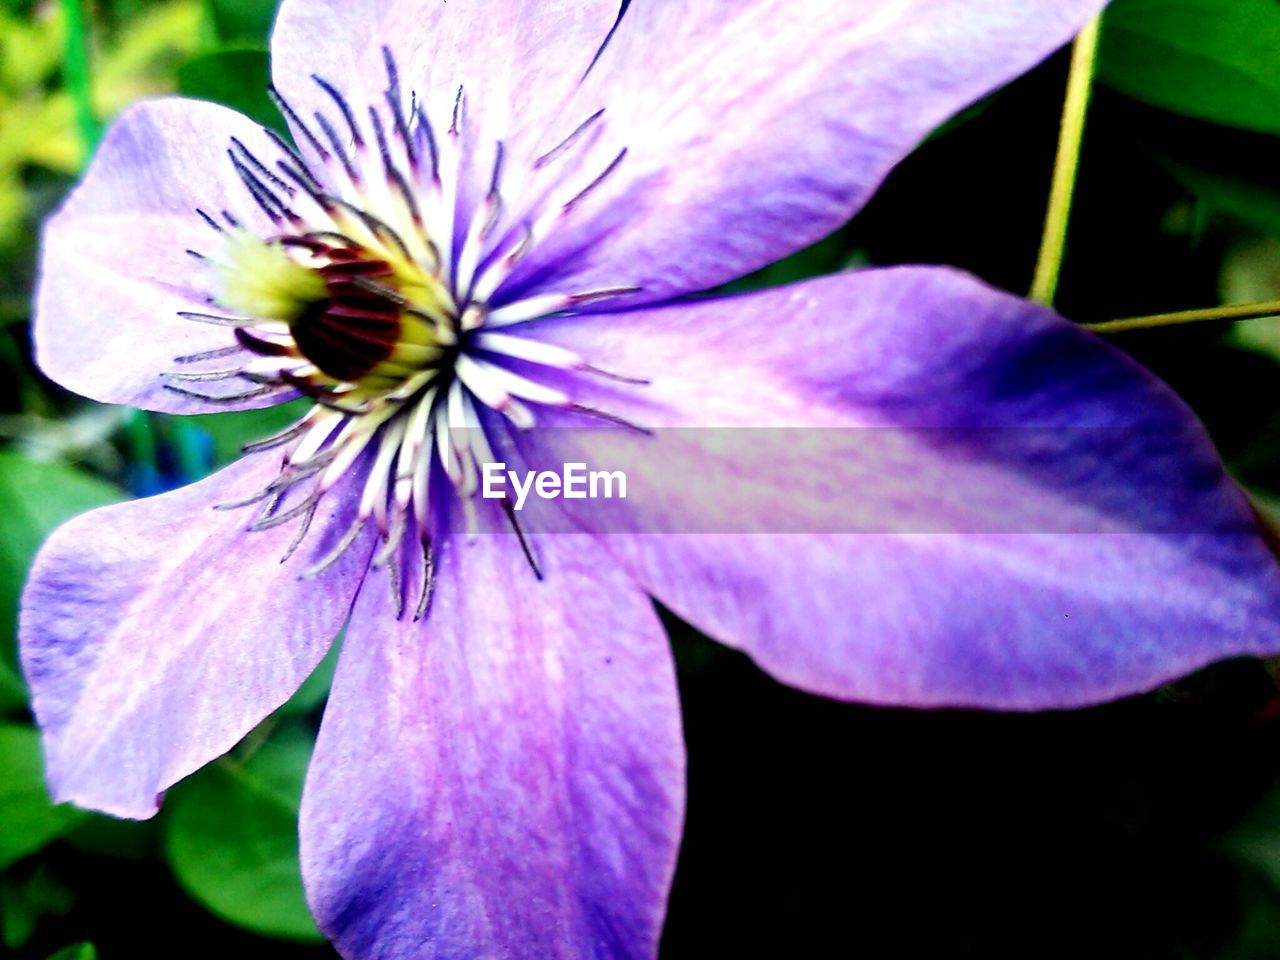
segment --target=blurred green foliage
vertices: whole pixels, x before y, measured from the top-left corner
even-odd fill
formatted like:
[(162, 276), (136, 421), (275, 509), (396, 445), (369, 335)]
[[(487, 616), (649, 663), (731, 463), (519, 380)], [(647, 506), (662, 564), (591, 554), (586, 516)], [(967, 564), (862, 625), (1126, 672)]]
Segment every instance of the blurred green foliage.
[[(747, 663), (672, 621), (691, 756), (692, 805), (663, 957), (883, 955), (1080, 957), (1280, 957), (1280, 685), (1263, 664), (1228, 665), (1133, 703), (1041, 719), (877, 711), (819, 701), (777, 688)], [(230, 754), (174, 788), (156, 821), (132, 824), (51, 804), (43, 785), (36, 737), (13, 647), (20, 586), (40, 541), (60, 522), (85, 509), (184, 482), (235, 458), (242, 444), (289, 423), (297, 409), (188, 418), (107, 411), (62, 393), (24, 359), (39, 218), (56, 204), (90, 156), (93, 138), (79, 121), (65, 2), (0, 0), (0, 366), (0, 638), (0, 943), (25, 960), (92, 960), (188, 952), (279, 958), (330, 957), (305, 909), (297, 860), (296, 819), (303, 775), (335, 662), (331, 655), (297, 695)], [(1079, 320), (1280, 297), (1280, 9), (1275, 0), (1116, 0), (1104, 21), (1099, 83), (1064, 281), (1063, 310)], [(947, 124), (898, 170), (866, 212), (830, 238), (733, 286), (751, 290), (874, 262), (953, 262), (1009, 289), (1026, 289), (1048, 180), (1064, 74), (1061, 58)], [(85, 98), (94, 126), (142, 96), (177, 92), (226, 104), (283, 131), (265, 91), (274, 0), (99, 0), (84, 4)], [(1280, 325), (1262, 322), (1131, 336), (1118, 342), (1166, 377), (1197, 409), (1265, 511), (1280, 503)], [(177, 946), (157, 915), (183, 927), (185, 942)]]
[(1280, 135), (1280, 58), (1277, 54), (1277, 39), (1280, 35), (1280, 4), (1268, 0), (1120, 0), (1106, 15), (1104, 41), (1100, 55), (1100, 79), (1122, 92), (1159, 107), (1204, 120)]

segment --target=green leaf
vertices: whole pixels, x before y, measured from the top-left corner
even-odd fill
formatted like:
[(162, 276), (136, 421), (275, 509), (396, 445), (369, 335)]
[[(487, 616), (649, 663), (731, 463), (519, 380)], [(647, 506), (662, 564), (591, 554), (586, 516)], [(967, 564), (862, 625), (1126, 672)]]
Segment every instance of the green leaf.
[(1162, 165), (1198, 200), (1215, 213), (1224, 214), (1269, 235), (1280, 237), (1280, 191), (1273, 186), (1242, 177), (1214, 172), (1170, 160), (1162, 160)]
[(270, 78), (269, 55), (262, 50), (225, 50), (193, 58), (182, 64), (178, 72), (179, 92), (189, 97), (216, 102), (232, 108), (261, 124), (270, 127), (283, 134), (288, 134), (282, 118), (267, 93)]
[(46, 864), (41, 863), (28, 875), (21, 879), (14, 875), (17, 871), (0, 874), (0, 937), (7, 948), (14, 949), (21, 946), (29, 940), (44, 917), (66, 915), (75, 902), (75, 892), (56, 877)]
[(84, 511), (127, 498), (124, 491), (79, 469), (56, 462), (42, 463), (10, 450), (0, 450), (0, 662), (5, 666), (0, 672), (0, 708), (10, 713), (15, 707), (14, 701), (21, 695), (15, 643), (18, 603), (27, 570), (40, 544), (62, 522)]
[(97, 960), (97, 951), (93, 944), (86, 942), (66, 947), (51, 955), (47, 960)]
[(53, 804), (49, 797), (44, 779), (42, 755), (37, 730), (26, 726), (5, 724), (0, 726), (0, 808), (3, 812), (3, 828), (0, 832), (0, 870), (38, 850), (63, 834), (85, 818), (86, 814), (74, 807)]
[(1272, 0), (1119, 0), (1106, 13), (1099, 62), (1099, 79), (1120, 92), (1158, 107), (1200, 119), (1267, 133), (1280, 133), (1280, 4)]
[(267, 935), (300, 940), (322, 939), (306, 907), (298, 860), (297, 819), (303, 781), (312, 746), (310, 734), (302, 726), (285, 726), (246, 760), (233, 756), (208, 767), (175, 790), (165, 808), (165, 858), (188, 893), (216, 915), (233, 924)]
[(207, 0), (209, 14), (221, 44), (267, 49), (278, 5), (278, 0)]
[(159, 825), (155, 819), (137, 821), (116, 819), (105, 815), (89, 813), (85, 820), (65, 835), (62, 842), (78, 850), (98, 855), (133, 861), (156, 858), (160, 853)]

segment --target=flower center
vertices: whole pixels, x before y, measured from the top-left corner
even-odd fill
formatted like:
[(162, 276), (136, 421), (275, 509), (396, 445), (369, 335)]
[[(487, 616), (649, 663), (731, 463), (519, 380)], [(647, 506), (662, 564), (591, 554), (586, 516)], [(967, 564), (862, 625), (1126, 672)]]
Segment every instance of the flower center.
[[(588, 118), (566, 141), (531, 164), (524, 180), (542, 183), (514, 217), (502, 194), (505, 148), (495, 143), (488, 163), (490, 190), (473, 211), (461, 208), (458, 187), (468, 166), (461, 145), (466, 93), (459, 88), (448, 132), (438, 137), (416, 94), (403, 98), (394, 61), (384, 48), (388, 85), (383, 106), (370, 106), (363, 125), (336, 87), (314, 78), (336, 107), (338, 123), (317, 112), (314, 132), (280, 97), (276, 99), (303, 151), (270, 134), (279, 155), (262, 157), (234, 139), (227, 154), (249, 202), (272, 226), (254, 231), (231, 211), (195, 211), (218, 236), (207, 252), (189, 251), (208, 266), (209, 301), (219, 312), (183, 312), (189, 320), (231, 327), (228, 346), (175, 360), (183, 368), (166, 374), (168, 388), (209, 402), (234, 404), (261, 397), (308, 397), (313, 409), (284, 432), (245, 447), (247, 453), (285, 448), (280, 475), (251, 498), (222, 508), (259, 507), (251, 530), (298, 522), (288, 560), (305, 538), (321, 497), (342, 480), (353, 477), (360, 491), (355, 520), (334, 548), (301, 575), (316, 576), (351, 548), (367, 525), (376, 525), (383, 542), (372, 563), (388, 569), (399, 609), (404, 610), (403, 570), (422, 569), (415, 616), (424, 617), (430, 603), (433, 550), (452, 508), (460, 507), (470, 529), (475, 527), (478, 478), (484, 463), (493, 461), (489, 434), (497, 429), (529, 430), (537, 421), (539, 408), (553, 408), (646, 433), (642, 427), (574, 400), (575, 377), (605, 377), (623, 385), (642, 386), (647, 381), (604, 372), (570, 350), (523, 335), (521, 324), (637, 292), (635, 288), (543, 293), (504, 303), (501, 288), (530, 248), (567, 219), (581, 200), (619, 167), (625, 151), (594, 172), (586, 162), (566, 163), (601, 124), (602, 113)], [(502, 503), (536, 575), (538, 562), (509, 502)], [(422, 563), (410, 562), (406, 544), (417, 541)], [(235, 365), (205, 366), (232, 357)]]

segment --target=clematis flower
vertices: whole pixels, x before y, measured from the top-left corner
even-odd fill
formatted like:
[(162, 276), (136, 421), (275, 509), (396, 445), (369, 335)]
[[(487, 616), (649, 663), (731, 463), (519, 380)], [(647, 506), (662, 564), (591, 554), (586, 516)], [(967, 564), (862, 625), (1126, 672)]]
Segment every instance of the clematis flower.
[[(681, 833), (685, 760), (672, 660), (651, 597), (787, 683), (823, 695), (882, 704), (1030, 709), (1078, 706), (1143, 690), (1218, 658), (1280, 650), (1280, 579), (1248, 509), (1189, 410), (1140, 367), (1057, 316), (948, 268), (872, 269), (744, 296), (688, 299), (805, 246), (849, 219), (899, 159), (948, 116), (1043, 59), (1101, 8), (1101, 0), (634, 1), (619, 20), (617, 0), (284, 0), (273, 39), (275, 87), (293, 144), (216, 105), (171, 99), (138, 104), (113, 126), (83, 183), (46, 229), (35, 333), (39, 363), (52, 378), (93, 399), (178, 414), (311, 401), (297, 425), (250, 447), (242, 461), (189, 488), (79, 516), (54, 534), (35, 563), (22, 605), (21, 644), (55, 797), (129, 818), (153, 815), (166, 788), (228, 749), (292, 693), (350, 621), (305, 791), (300, 827), (304, 883), (320, 926), (348, 958), (653, 957)], [(611, 444), (660, 487), (662, 475), (749, 480), (742, 535), (716, 536), (687, 526), (707, 483), (670, 484), (662, 497), (545, 508), (567, 521), (555, 530), (477, 493), (480, 468), (499, 456), (537, 467), (576, 460), (583, 443)], [(714, 428), (904, 428), (901, 444), (797, 445), (789, 458), (740, 461)], [(858, 535), (822, 525), (852, 515), (876, 528)], [(1086, 529), (1061, 530), (1063, 515), (1092, 517)], [(1008, 442), (1020, 428), (1035, 429), (1035, 444)]]

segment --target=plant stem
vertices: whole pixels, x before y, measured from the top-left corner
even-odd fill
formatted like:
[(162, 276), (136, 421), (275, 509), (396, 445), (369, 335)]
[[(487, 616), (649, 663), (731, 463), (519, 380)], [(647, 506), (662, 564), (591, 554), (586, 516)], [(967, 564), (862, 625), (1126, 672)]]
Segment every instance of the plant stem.
[(1097, 333), (1116, 333), (1193, 323), (1227, 320), (1248, 320), (1280, 316), (1280, 300), (1237, 306), (1229, 306), (1167, 313), (1135, 317), (1081, 325)]
[(74, 104), (76, 122), (86, 161), (96, 147), (100, 134), (100, 127), (93, 108), (88, 31), (82, 0), (59, 0), (65, 22), (64, 61), (65, 80)]
[(1062, 118), (1059, 143), (1041, 246), (1030, 296), (1034, 300), (1051, 306), (1057, 293), (1078, 170), (1083, 135), (1096, 63), (1101, 20), (1100, 16), (1089, 23), (1075, 40)]

